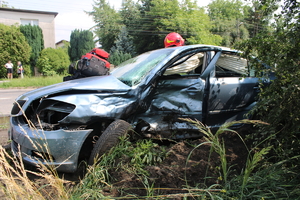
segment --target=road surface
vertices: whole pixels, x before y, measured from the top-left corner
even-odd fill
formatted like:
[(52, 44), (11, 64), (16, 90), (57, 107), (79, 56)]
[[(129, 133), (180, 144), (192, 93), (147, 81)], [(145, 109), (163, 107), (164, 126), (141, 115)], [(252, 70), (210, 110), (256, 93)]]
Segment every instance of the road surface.
[(8, 130), (9, 126), (7, 123), (3, 123), (3, 121), (8, 121), (3, 119), (7, 119), (8, 116), (10, 116), (11, 109), (13, 105), (15, 99), (22, 94), (29, 91), (33, 90), (32, 88), (30, 89), (0, 89), (0, 116), (1, 120), (0, 129), (0, 145), (3, 146), (8, 146), (9, 141), (8, 140)]
[(28, 91), (34, 90), (32, 88), (30, 89), (0, 89), (0, 117), (3, 116), (9, 116), (15, 99), (22, 94)]

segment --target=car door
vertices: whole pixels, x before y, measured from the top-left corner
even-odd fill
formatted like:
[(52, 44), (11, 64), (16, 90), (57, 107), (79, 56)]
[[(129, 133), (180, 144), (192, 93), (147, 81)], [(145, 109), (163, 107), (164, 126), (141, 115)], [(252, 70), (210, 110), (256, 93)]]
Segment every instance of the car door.
[[(205, 83), (205, 80), (201, 79), (200, 76), (201, 71), (206, 62), (206, 58), (207, 56), (205, 51), (190, 54), (196, 57), (191, 57), (187, 53), (188, 60), (179, 59), (172, 64), (171, 67), (167, 68), (163, 75), (159, 79), (153, 96), (152, 101), (150, 108), (152, 113), (158, 114), (162, 119), (162, 121), (168, 122), (169, 126), (179, 121), (178, 118), (195, 118), (201, 120), (202, 118), (202, 109), (203, 95)], [(199, 61), (194, 63), (194, 59)], [(181, 63), (177, 66), (176, 63)], [(180, 61), (184, 60), (184, 62)]]
[[(142, 128), (142, 130), (146, 130), (150, 132), (163, 132), (165, 135), (167, 132), (178, 133), (177, 130), (195, 130), (199, 136), (199, 132), (195, 127), (179, 118), (186, 118), (197, 119), (201, 121), (203, 117), (202, 114), (205, 80), (200, 77), (202, 72), (206, 67), (209, 62), (211, 47), (204, 48), (194, 49), (190, 51), (185, 51), (184, 54), (179, 56), (167, 65), (165, 69), (155, 82), (155, 86), (152, 93), (148, 99), (149, 101), (147, 111), (143, 113), (139, 114), (138, 118), (142, 121), (149, 125), (149, 128)], [(193, 62), (196, 56), (199, 62)], [(193, 63), (197, 65), (192, 66)]]
[(227, 122), (244, 119), (249, 111), (256, 103), (256, 97), (259, 91), (258, 84), (259, 86), (259, 79), (253, 76), (249, 69), (247, 60), (241, 57), (234, 52), (228, 51), (223, 51), (215, 60), (211, 65), (214, 65), (209, 72), (203, 72), (209, 74), (207, 77), (206, 89), (207, 88), (205, 103), (203, 105), (203, 122), (210, 126), (219, 126), (224, 123)]

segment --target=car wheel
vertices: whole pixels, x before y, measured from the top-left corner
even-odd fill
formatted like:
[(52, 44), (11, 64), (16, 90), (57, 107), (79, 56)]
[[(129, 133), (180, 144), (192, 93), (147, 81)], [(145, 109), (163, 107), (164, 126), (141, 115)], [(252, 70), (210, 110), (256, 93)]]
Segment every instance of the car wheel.
[(119, 137), (124, 136), (131, 130), (131, 125), (127, 122), (123, 120), (116, 120), (109, 125), (102, 134), (97, 141), (91, 153), (88, 164), (93, 165), (95, 160), (99, 158), (106, 152), (107, 152), (113, 147), (118, 144), (119, 140)]

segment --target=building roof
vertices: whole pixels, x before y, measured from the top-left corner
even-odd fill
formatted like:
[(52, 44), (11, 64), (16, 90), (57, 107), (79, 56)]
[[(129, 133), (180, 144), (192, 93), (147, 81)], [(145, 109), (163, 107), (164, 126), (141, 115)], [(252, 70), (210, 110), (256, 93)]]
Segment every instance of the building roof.
[(55, 18), (58, 14), (58, 12), (41, 11), (30, 10), (18, 9), (10, 8), (6, 8), (0, 7), (0, 10), (7, 11), (17, 12), (32, 13), (41, 14), (54, 15)]
[(66, 40), (61, 40), (55, 43), (57, 45), (64, 42), (70, 42)]

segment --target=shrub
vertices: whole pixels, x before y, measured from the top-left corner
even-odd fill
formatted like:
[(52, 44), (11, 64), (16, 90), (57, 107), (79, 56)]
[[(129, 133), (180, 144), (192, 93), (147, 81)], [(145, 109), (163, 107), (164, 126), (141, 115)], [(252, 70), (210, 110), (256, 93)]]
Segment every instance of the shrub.
[[(274, 147), (271, 156), (273, 162), (278, 162), (287, 159), (291, 161), (290, 166), (294, 166), (299, 164), (300, 159), (289, 159), (300, 154), (300, 148), (299, 144), (300, 140), (300, 113), (299, 100), (300, 90), (299, 86), (300, 70), (299, 65), (300, 61), (299, 57), (300, 51), (299, 12), (300, 14), (299, 6), (300, 4), (293, 1), (287, 0), (285, 3), (285, 10), (275, 19), (277, 23), (274, 26), (273, 33), (262, 33), (251, 39), (243, 42), (241, 46), (245, 53), (250, 54), (256, 54), (259, 58), (272, 67), (270, 69), (275, 72), (276, 78), (270, 86), (266, 88), (262, 88), (260, 94), (260, 100), (255, 108), (254, 113), (262, 120), (270, 124), (270, 126), (264, 126), (260, 128), (259, 133), (252, 135), (253, 139), (258, 143), (263, 142), (266, 138), (271, 137), (265, 145)], [(262, 74), (269, 72), (262, 71)]]
[(29, 61), (30, 56), (31, 48), (27, 42), (26, 39), (22, 33), (21, 33), (19, 28), (15, 26), (7, 26), (3, 24), (0, 24), (0, 74), (0, 78), (5, 77), (6, 77), (6, 69), (4, 68), (4, 64), (9, 60), (11, 60), (14, 65), (14, 78), (16, 75), (16, 71), (17, 61), (21, 61), (24, 64), (28, 63)]
[(37, 67), (38, 69), (43, 75), (52, 76), (56, 74), (65, 74), (66, 72), (66, 70), (69, 64), (69, 57), (63, 49), (58, 49), (48, 48), (41, 51), (41, 53), (39, 60), (38, 58)]

